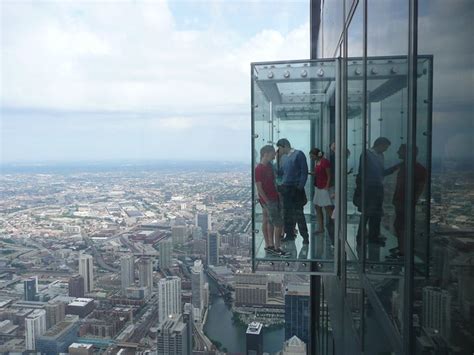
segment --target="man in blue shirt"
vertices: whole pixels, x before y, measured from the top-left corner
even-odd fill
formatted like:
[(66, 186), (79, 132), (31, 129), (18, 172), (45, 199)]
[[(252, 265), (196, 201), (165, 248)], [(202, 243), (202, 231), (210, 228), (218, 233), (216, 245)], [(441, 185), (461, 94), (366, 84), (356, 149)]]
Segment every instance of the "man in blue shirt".
[(391, 144), (390, 140), (385, 137), (380, 137), (375, 140), (372, 148), (366, 151), (366, 164), (365, 181), (361, 181), (362, 163), (362, 155), (360, 160), (359, 169), (358, 181), (355, 193), (357, 199), (354, 203), (358, 208), (359, 212), (362, 212), (362, 205), (361, 201), (362, 187), (365, 187), (365, 214), (364, 218), (361, 217), (357, 234), (357, 243), (361, 244), (362, 225), (368, 225), (368, 242), (373, 244), (384, 245), (384, 241), (380, 236), (380, 227), (383, 214), (384, 188), (383, 181), (385, 176), (393, 173), (395, 168), (384, 169), (384, 152), (389, 148)]
[(295, 227), (297, 223), (300, 233), (303, 238), (303, 244), (309, 244), (309, 236), (306, 222), (304, 214), (304, 206), (307, 202), (307, 200), (304, 188), (308, 177), (308, 167), (306, 158), (303, 152), (292, 148), (290, 143), (287, 139), (283, 138), (277, 141), (278, 153), (278, 158), (281, 164), (277, 173), (281, 179), (280, 191), (282, 195), (283, 202), (284, 230), (286, 235), (284, 241), (290, 241), (295, 239)]

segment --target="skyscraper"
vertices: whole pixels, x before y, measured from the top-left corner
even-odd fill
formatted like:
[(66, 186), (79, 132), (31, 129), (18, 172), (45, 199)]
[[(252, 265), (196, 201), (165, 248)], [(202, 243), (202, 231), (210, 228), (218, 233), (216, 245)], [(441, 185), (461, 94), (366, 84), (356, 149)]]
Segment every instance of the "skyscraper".
[(49, 329), (37, 338), (36, 345), (37, 345), (36, 350), (42, 354), (56, 354), (68, 352), (68, 347), (78, 339), (79, 321), (78, 316), (68, 315), (65, 319)]
[(125, 294), (125, 292), (126, 288), (132, 285), (133, 285), (135, 277), (135, 260), (133, 255), (126, 255), (128, 256), (123, 256), (121, 260), (121, 285), (122, 293)]
[(46, 331), (46, 311), (42, 309), (36, 309), (25, 318), (25, 346), (26, 350), (35, 350), (36, 348), (35, 343), (36, 339)]
[(139, 261), (139, 283), (140, 287), (147, 287), (148, 289), (148, 293), (150, 296), (153, 291), (153, 264), (151, 259), (147, 257), (141, 257)]
[(27, 301), (35, 301), (37, 289), (37, 278), (30, 278), (25, 280), (24, 281), (24, 300)]
[(192, 354), (193, 346), (193, 329), (194, 321), (193, 310), (193, 306), (189, 303), (185, 303), (183, 307), (183, 323), (185, 324), (186, 330), (186, 336), (187, 348), (189, 352), (189, 354)]
[(69, 291), (68, 293), (70, 297), (80, 297), (80, 298), (84, 297), (85, 292), (84, 291), (85, 284), (84, 282), (84, 278), (80, 275), (74, 275), (68, 280)]
[(191, 269), (191, 275), (192, 297), (192, 306), (200, 310), (199, 315), (201, 311), (202, 312), (204, 300), (203, 293), (204, 289), (204, 285), (203, 266), (201, 260), (195, 260), (194, 265)]
[(65, 311), (66, 307), (65, 303), (58, 301), (51, 301), (45, 306), (46, 316), (46, 329), (48, 329), (58, 323), (64, 320), (65, 318)]
[(211, 229), (211, 218), (209, 214), (207, 213), (197, 213), (196, 216), (196, 226), (200, 227), (202, 231), (203, 236), (207, 236), (208, 233)]
[(218, 233), (214, 232), (210, 232), (207, 236), (207, 261), (208, 265), (212, 265), (217, 266), (219, 262), (219, 237)]
[(172, 242), (168, 239), (164, 239), (159, 242), (159, 254), (160, 252), (159, 261), (159, 266), (161, 270), (167, 269), (167, 268), (171, 267), (172, 263), (171, 264), (172, 258)]
[(267, 304), (268, 294), (268, 276), (264, 274), (258, 274), (247, 272), (240, 273), (235, 273), (235, 301), (237, 306), (245, 305), (250, 306), (261, 306)]
[(309, 284), (288, 284), (285, 291), (285, 340), (287, 340), (294, 336), (296, 336), (305, 343), (307, 343), (309, 339), (310, 313), (310, 301)]
[(423, 307), (422, 314), (422, 327), (429, 328), (438, 331), (445, 340), (449, 341), (451, 333), (451, 296), (447, 290), (443, 290), (439, 288), (427, 286), (423, 288), (423, 294), (422, 298), (423, 302), (422, 307)]
[(176, 225), (172, 227), (172, 237), (173, 245), (184, 244), (186, 241), (187, 234), (187, 230), (186, 226), (180, 225)]
[(259, 355), (263, 354), (263, 343), (262, 324), (258, 322), (251, 322), (248, 326), (246, 333), (246, 355)]
[(192, 355), (192, 348), (189, 347), (190, 342), (188, 338), (189, 336), (188, 327), (192, 325), (184, 323), (182, 314), (178, 314), (168, 318), (158, 326), (157, 337), (157, 355)]
[(85, 254), (80, 254), (79, 257), (79, 273), (84, 279), (84, 292), (87, 293), (91, 292), (94, 288), (93, 267), (93, 258), (91, 255)]
[(160, 325), (164, 321), (171, 316), (181, 314), (181, 278), (174, 276), (160, 279), (158, 283), (158, 317)]

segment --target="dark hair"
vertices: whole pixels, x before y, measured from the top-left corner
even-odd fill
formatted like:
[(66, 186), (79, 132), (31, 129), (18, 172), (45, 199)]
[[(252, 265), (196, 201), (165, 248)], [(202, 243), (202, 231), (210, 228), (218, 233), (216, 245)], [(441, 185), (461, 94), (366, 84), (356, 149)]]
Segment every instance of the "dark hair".
[(318, 157), (322, 157), (324, 154), (325, 153), (318, 148), (312, 148), (309, 153), (310, 155), (314, 155)]
[(290, 142), (285, 138), (282, 138), (278, 140), (276, 144), (277, 147), (286, 147), (291, 148)]
[(391, 142), (388, 138), (384, 137), (378, 137), (374, 142), (373, 146), (375, 147), (383, 145), (391, 146)]

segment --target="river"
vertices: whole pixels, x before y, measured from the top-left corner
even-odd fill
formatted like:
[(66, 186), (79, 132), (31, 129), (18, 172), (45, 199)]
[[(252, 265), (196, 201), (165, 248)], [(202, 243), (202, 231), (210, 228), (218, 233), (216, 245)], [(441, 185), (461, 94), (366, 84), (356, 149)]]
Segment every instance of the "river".
[[(246, 354), (246, 336), (245, 338), (246, 327), (234, 324), (232, 320), (232, 310), (224, 302), (223, 298), (217, 293), (212, 280), (209, 280), (210, 288), (210, 308), (204, 330), (205, 334), (211, 339), (219, 342), (223, 345), (221, 349), (226, 348), (229, 355)], [(263, 328), (263, 351), (272, 354), (282, 349), (284, 338), (284, 327), (270, 330)]]

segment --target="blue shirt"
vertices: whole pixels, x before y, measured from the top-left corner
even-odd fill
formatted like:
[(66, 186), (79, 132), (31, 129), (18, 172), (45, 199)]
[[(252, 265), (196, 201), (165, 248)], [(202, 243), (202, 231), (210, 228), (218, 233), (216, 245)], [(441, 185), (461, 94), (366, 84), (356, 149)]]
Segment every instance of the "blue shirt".
[(308, 176), (308, 167), (306, 158), (303, 152), (296, 150), (292, 150), (289, 154), (285, 155), (283, 159), (281, 159), (281, 167), (279, 173), (282, 177), (282, 184), (289, 186), (295, 186), (300, 189), (304, 189)]

